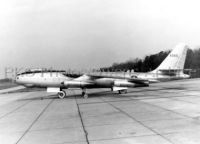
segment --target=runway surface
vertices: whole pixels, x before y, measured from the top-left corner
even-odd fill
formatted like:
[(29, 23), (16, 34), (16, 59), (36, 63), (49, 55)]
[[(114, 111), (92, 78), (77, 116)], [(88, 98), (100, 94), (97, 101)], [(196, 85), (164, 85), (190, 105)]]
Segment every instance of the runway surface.
[(194, 79), (192, 80), (178, 81), (155, 84), (145, 88), (141, 88), (129, 89), (127, 94), (123, 94), (119, 95), (106, 89), (98, 89), (88, 90), (89, 95), (89, 99), (83, 99), (80, 95), (80, 90), (75, 90), (67, 91), (69, 97), (62, 99), (58, 99), (57, 96), (47, 93), (44, 91), (28, 91), (26, 90), (0, 94), (0, 144), (200, 144), (200, 79)]

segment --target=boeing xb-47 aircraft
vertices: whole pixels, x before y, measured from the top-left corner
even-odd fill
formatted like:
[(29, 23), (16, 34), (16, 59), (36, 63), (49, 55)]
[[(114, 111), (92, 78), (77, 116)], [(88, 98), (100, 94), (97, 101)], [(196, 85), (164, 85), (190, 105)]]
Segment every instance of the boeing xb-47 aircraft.
[(160, 65), (158, 68), (150, 72), (144, 73), (120, 73), (102, 72), (86, 73), (76, 78), (74, 78), (67, 76), (62, 73), (58, 72), (31, 72), (18, 74), (16, 78), (16, 83), (23, 85), (27, 87), (40, 87), (47, 88), (47, 92), (54, 92), (58, 93), (59, 98), (63, 98), (67, 95), (64, 89), (77, 88), (82, 89), (82, 94), (86, 99), (88, 96), (85, 89), (94, 88), (111, 88), (112, 91), (118, 91), (119, 93), (126, 92), (128, 87), (144, 87), (149, 86), (149, 83), (156, 82), (173, 80), (189, 78), (189, 75), (184, 74), (183, 71), (186, 57), (187, 49), (188, 47), (184, 44), (180, 44), (175, 47)]

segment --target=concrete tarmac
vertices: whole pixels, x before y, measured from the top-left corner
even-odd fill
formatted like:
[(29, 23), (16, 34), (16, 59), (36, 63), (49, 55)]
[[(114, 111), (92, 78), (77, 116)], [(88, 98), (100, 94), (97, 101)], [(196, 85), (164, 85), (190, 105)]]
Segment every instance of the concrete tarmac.
[(190, 79), (192, 80), (176, 81), (149, 85), (151, 87), (129, 89), (127, 94), (122, 94), (120, 95), (107, 89), (96, 89), (88, 90), (89, 95), (89, 99), (84, 99), (80, 96), (81, 90), (75, 90), (67, 91), (69, 96), (64, 99), (58, 99), (56, 95), (50, 94), (43, 91), (26, 91), (26, 90), (9, 93), (0, 94), (0, 144), (200, 144), (200, 79)]

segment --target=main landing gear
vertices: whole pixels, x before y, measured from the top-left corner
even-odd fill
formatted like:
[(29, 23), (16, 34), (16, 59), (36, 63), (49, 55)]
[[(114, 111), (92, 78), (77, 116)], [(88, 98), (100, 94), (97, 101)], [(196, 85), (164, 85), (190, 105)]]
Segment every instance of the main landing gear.
[(88, 94), (86, 93), (86, 89), (84, 87), (82, 90), (82, 95), (86, 100), (88, 98)]
[[(63, 90), (62, 90), (58, 92), (58, 96), (61, 100), (62, 99), (66, 96), (66, 92)], [(82, 95), (86, 100), (88, 98), (88, 94), (86, 93), (86, 89), (84, 87), (82, 90)]]
[(62, 90), (59, 92), (58, 91), (58, 96), (61, 100), (62, 99), (66, 96), (66, 92)]

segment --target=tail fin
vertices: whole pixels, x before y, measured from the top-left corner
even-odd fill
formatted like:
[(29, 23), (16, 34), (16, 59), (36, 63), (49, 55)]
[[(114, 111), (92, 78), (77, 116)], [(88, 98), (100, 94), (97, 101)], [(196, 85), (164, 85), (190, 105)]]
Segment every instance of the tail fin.
[(171, 70), (175, 70), (179, 71), (184, 69), (184, 66), (187, 52), (188, 46), (182, 43), (180, 44), (178, 44), (170, 53), (158, 67), (158, 68), (153, 71), (155, 72), (160, 71)]

